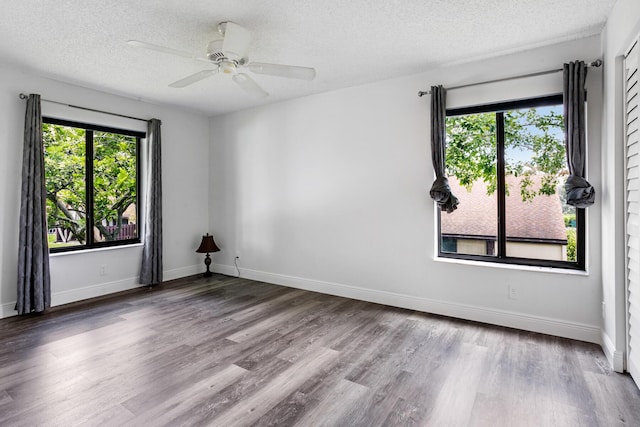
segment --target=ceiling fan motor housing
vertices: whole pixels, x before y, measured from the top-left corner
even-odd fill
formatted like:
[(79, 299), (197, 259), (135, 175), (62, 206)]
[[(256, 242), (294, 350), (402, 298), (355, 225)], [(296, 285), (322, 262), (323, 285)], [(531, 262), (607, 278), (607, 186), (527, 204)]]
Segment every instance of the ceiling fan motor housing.
[(229, 74), (234, 73), (238, 66), (245, 64), (246, 60), (233, 52), (223, 51), (223, 40), (214, 40), (209, 43), (207, 47), (207, 51), (206, 55), (209, 60), (217, 64), (222, 72)]
[(209, 42), (207, 49), (207, 58), (212, 61), (215, 62), (226, 59), (226, 54), (222, 51), (223, 41), (222, 39), (216, 40)]

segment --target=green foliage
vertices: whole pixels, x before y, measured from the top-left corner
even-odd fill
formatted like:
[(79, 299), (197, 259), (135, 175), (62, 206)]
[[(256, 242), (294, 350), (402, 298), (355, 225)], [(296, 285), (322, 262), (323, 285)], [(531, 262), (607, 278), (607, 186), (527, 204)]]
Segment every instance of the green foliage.
[(470, 189), (475, 181), (482, 180), (486, 183), (490, 195), (496, 190), (496, 162), (497, 148), (494, 142), (496, 130), (495, 114), (491, 113), (449, 117), (446, 121), (447, 142), (446, 153), (446, 163), (448, 173), (457, 177), (460, 184)]
[(565, 226), (568, 227), (576, 227), (576, 216), (575, 211), (572, 213), (565, 214), (563, 215)]
[[(114, 240), (117, 236), (122, 223), (122, 215), (130, 204), (135, 203), (136, 197), (136, 138), (117, 134), (101, 132), (94, 132), (94, 209), (96, 221), (96, 226), (107, 240)], [(102, 225), (102, 220), (115, 223), (118, 227), (110, 234)]]
[(46, 179), (48, 224), (49, 228), (60, 227), (70, 230), (74, 238), (80, 242), (84, 243), (86, 226), (85, 147), (85, 130), (43, 123), (43, 139), (46, 152), (45, 159), (45, 175)]
[(577, 245), (576, 228), (567, 228), (566, 233), (567, 231), (567, 261), (577, 262)]
[[(74, 239), (81, 243), (86, 241), (87, 217), (85, 172), (86, 130), (76, 128), (43, 123), (43, 138), (46, 152), (45, 161), (48, 224), (50, 228), (61, 227), (70, 231)], [(136, 138), (124, 135), (94, 131), (93, 136), (93, 152), (94, 189), (93, 200), (94, 227), (99, 230), (105, 240), (114, 240), (118, 235), (122, 222), (122, 216), (127, 207), (136, 201)], [(110, 234), (103, 225), (103, 220), (117, 225), (116, 229)]]
[[(531, 200), (538, 195), (554, 195), (559, 184), (559, 179), (566, 171), (565, 148), (561, 134), (563, 127), (563, 116), (553, 111), (541, 114), (534, 108), (504, 112), (505, 152), (505, 171), (507, 175), (521, 176), (519, 192), (524, 201)], [(448, 117), (446, 121), (447, 138), (446, 161), (448, 174), (456, 177), (461, 184), (470, 190), (474, 182), (482, 180), (486, 183), (488, 193), (493, 194), (497, 188), (497, 170), (496, 117), (494, 113), (483, 113)], [(509, 159), (508, 153), (529, 152), (527, 160)], [(542, 176), (540, 188), (534, 190), (531, 176), (538, 175)]]

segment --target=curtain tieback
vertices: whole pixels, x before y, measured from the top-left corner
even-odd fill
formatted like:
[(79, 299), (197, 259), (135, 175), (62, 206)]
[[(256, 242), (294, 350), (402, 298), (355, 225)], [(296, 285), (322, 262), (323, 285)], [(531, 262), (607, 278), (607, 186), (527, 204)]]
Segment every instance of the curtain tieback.
[(440, 208), (448, 213), (450, 213), (457, 209), (459, 202), (459, 200), (453, 195), (447, 178), (443, 176), (438, 176), (432, 185), (430, 192), (431, 198), (436, 201)]
[(577, 208), (585, 208), (594, 204), (595, 200), (595, 190), (587, 180), (577, 175), (571, 175), (566, 179), (565, 187), (567, 198), (566, 203)]

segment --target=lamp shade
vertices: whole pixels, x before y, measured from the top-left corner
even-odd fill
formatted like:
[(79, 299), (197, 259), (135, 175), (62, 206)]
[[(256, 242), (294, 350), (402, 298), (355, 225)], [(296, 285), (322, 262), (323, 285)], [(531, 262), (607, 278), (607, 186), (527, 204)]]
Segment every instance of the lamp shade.
[(207, 253), (216, 252), (220, 251), (215, 242), (212, 235), (207, 234), (206, 235), (202, 237), (202, 240), (200, 245), (196, 251), (198, 253)]

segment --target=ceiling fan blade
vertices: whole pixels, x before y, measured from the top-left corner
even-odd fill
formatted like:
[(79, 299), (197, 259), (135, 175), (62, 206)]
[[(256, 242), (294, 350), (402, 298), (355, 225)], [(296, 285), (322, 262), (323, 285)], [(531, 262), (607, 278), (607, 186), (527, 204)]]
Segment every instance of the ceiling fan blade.
[(220, 24), (224, 35), (222, 50), (228, 55), (237, 57), (231, 59), (239, 60), (244, 57), (251, 41), (251, 34), (249, 31), (237, 24), (232, 22), (225, 22)]
[(182, 88), (197, 82), (206, 78), (214, 74), (219, 70), (215, 69), (210, 69), (208, 70), (203, 70), (196, 73), (174, 82), (168, 85), (169, 87), (176, 88)]
[(136, 40), (130, 40), (126, 42), (131, 46), (138, 48), (143, 48), (160, 52), (174, 55), (186, 58), (193, 59), (201, 59), (191, 53), (175, 49), (153, 44)]
[(293, 78), (307, 80), (312, 80), (316, 77), (316, 72), (314, 68), (295, 66), (277, 64), (261, 63), (254, 62), (247, 65), (250, 71), (255, 73), (289, 78)]
[(251, 95), (258, 97), (265, 97), (269, 94), (262, 88), (250, 77), (246, 74), (242, 73), (239, 73), (233, 76), (233, 81), (239, 85), (243, 90)]

